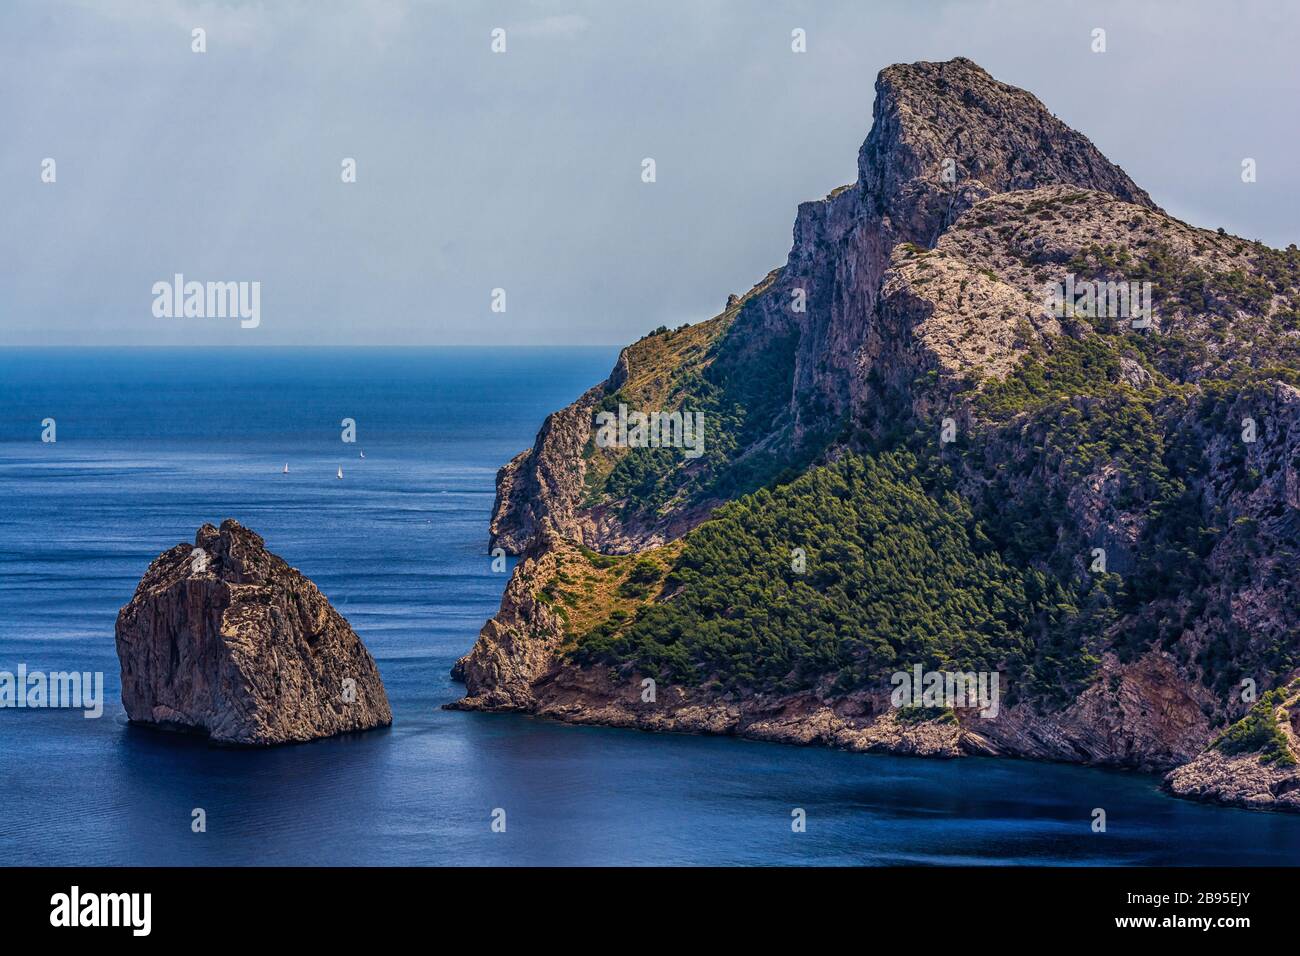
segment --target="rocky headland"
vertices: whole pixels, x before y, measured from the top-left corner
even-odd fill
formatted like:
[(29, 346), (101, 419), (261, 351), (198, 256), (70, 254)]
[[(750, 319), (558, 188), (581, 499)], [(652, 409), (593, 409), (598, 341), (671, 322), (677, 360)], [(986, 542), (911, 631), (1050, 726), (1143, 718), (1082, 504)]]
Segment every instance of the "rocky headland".
[[(996, 754), (1168, 772), (1171, 793), (1244, 806), (1295, 809), (1295, 737), (1258, 712), (1254, 696), (1289, 686), (1300, 667), (1300, 254), (1174, 220), (1119, 168), (1030, 94), (961, 59), (883, 69), (855, 181), (798, 208), (788, 260), (706, 322), (656, 331), (623, 350), (609, 378), (545, 420), (535, 442), (500, 470), (489, 545), (522, 555), (496, 614), (454, 671), (467, 685), (460, 709), (523, 711), (560, 720), (937, 756)], [(672, 448), (614, 447), (595, 441), (597, 415), (618, 408), (705, 411), (707, 452), (693, 459)], [(890, 673), (913, 668), (1001, 674), (1003, 701), (995, 717), (961, 707), (903, 709), (892, 705)], [(1065, 284), (1150, 292), (1149, 310), (1117, 311), (1074, 299), (1054, 310), (1044, 289)]]

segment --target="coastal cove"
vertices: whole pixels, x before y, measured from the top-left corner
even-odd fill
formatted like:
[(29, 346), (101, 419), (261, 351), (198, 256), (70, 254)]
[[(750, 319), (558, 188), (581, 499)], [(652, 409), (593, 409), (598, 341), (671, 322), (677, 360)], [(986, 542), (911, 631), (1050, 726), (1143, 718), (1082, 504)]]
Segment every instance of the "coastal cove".
[[(0, 845), (9, 864), (107, 865), (1052, 864), (1234, 865), (1291, 863), (1300, 858), (1300, 817), (1203, 806), (1162, 794), (1157, 775), (1008, 759), (927, 760), (714, 737), (568, 725), (527, 716), (443, 710), (465, 692), (447, 674), (500, 603), (508, 574), (494, 573), (486, 545), (497, 467), (530, 444), (542, 419), (608, 373), (616, 349), (0, 350), (0, 488), (7, 504), (0, 547), (0, 672), (103, 673), (103, 717), (89, 720), (80, 708), (0, 709)], [(113, 623), (152, 557), (226, 517), (238, 518), (317, 585), (364, 639), (379, 666), (394, 714), (392, 728), (268, 750), (234, 750), (126, 724), (113, 637)], [(356, 419), (357, 444), (340, 443), (339, 422)], [(41, 421), (57, 419), (58, 443), (41, 443)], [(791, 832), (791, 813), (806, 811), (807, 832)], [(206, 834), (190, 829), (194, 809), (205, 810)], [(1106, 810), (1107, 832), (1092, 831), (1095, 808)], [(505, 833), (490, 829), (497, 808), (507, 812)]]

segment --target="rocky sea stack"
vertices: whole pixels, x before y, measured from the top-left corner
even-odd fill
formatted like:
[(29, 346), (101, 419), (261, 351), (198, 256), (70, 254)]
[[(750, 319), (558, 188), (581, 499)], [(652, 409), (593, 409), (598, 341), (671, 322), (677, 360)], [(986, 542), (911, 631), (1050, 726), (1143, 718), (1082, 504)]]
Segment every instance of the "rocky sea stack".
[[(1170, 772), (1172, 793), (1242, 806), (1296, 808), (1300, 751), (1291, 719), (1300, 645), (1300, 253), (1175, 220), (1096, 147), (1030, 95), (962, 58), (883, 69), (856, 180), (798, 208), (788, 260), (706, 322), (656, 330), (622, 351), (609, 377), (545, 420), (534, 443), (500, 470), (488, 545), (521, 555), (499, 611), (455, 671), (467, 683), (463, 709), (522, 711), (556, 719), (929, 755), (993, 754)], [(702, 413), (703, 453), (598, 437), (602, 415)], [(895, 704), (896, 677), (917, 672), (949, 680), (999, 678), (1000, 706)]]
[(218, 528), (206, 523), (196, 533), (194, 545), (180, 544), (155, 558), (116, 622), (116, 645), (121, 667), (123, 703), (131, 722), (205, 735), (214, 743), (257, 746), (299, 742), (391, 725), (392, 714), (375, 661), (358, 636), (311, 581), (268, 550), (260, 536), (229, 518)]

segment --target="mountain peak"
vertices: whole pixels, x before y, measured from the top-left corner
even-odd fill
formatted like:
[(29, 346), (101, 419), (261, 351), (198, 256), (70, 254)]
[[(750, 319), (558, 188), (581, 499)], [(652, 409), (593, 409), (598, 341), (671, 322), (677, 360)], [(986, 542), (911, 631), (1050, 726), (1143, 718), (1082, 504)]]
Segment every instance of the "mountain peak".
[(1033, 94), (995, 79), (973, 61), (960, 57), (948, 61), (896, 64), (879, 71), (872, 127), (859, 153), (859, 181), (881, 211), (914, 241), (928, 245), (969, 206), (991, 194), (1054, 185), (1069, 185), (1109, 193), (1125, 201), (1155, 209), (1152, 198), (1082, 135), (1054, 116)]

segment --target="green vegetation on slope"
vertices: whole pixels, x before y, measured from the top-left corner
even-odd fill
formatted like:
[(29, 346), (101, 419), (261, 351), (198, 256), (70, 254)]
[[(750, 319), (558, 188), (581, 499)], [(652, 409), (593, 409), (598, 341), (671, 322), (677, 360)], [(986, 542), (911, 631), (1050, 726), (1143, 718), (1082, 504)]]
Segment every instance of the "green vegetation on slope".
[[(872, 683), (903, 666), (1008, 671), (1039, 690), (1064, 689), (1085, 678), (1096, 662), (1082, 645), (1082, 634), (1097, 628), (1083, 625), (1077, 598), (1038, 570), (1010, 568), (992, 548), (964, 501), (950, 491), (930, 493), (920, 484), (916, 457), (902, 450), (870, 459), (851, 454), (774, 490), (763, 490), (726, 506), (687, 538), (685, 550), (664, 585), (671, 598), (644, 609), (629, 628), (614, 621), (583, 635), (572, 655), (579, 661), (629, 667), (688, 684), (708, 683), (720, 689), (797, 690), (831, 677), (839, 692)], [(1033, 635), (1047, 629), (1070, 644), (1067, 650), (1048, 640), (1037, 646)], [(801, 574), (793, 568), (792, 548), (804, 548), (807, 568)]]
[[(797, 339), (794, 333), (759, 338), (762, 344), (756, 348), (743, 310), (733, 323), (686, 363), (649, 374), (605, 397), (592, 414), (615, 410), (624, 403), (630, 411), (701, 412), (704, 419), (704, 455), (689, 459), (680, 448), (648, 448), (598, 452), (592, 439), (584, 453), (588, 463), (584, 503), (589, 506), (605, 500), (622, 501), (625, 519), (636, 513), (651, 516), (666, 508), (735, 498), (795, 475), (823, 451), (841, 424), (836, 421), (823, 433), (806, 435), (798, 448), (792, 444), (789, 412)], [(636, 367), (646, 364), (640, 355)]]
[[(975, 405), (987, 417), (1004, 421), (973, 443), (981, 449), (996, 449), (995, 461), (965, 460), (966, 471), (984, 475), (984, 495), (976, 510), (999, 551), (1011, 564), (1032, 564), (1068, 579), (1072, 565), (1096, 543), (1078, 535), (1069, 497), (1084, 494), (1085, 482), (1104, 476), (1104, 487), (1093, 492), (1114, 517), (1123, 512), (1139, 517), (1139, 536), (1124, 574), (1115, 583), (1115, 607), (1127, 624), (1113, 635), (1112, 646), (1122, 659), (1130, 659), (1156, 644), (1185, 658), (1177, 640), (1198, 622), (1207, 639), (1195, 658), (1208, 684), (1225, 694), (1252, 665), (1278, 675), (1300, 664), (1295, 647), (1283, 639), (1265, 645), (1233, 624), (1230, 605), (1206, 597), (1216, 587), (1249, 587), (1267, 553), (1251, 520), (1232, 521), (1222, 510), (1207, 506), (1204, 484), (1213, 471), (1220, 496), (1252, 493), (1262, 478), (1247, 467), (1246, 444), (1236, 439), (1241, 423), (1229, 417), (1229, 409), (1268, 407), (1273, 380), (1296, 381), (1295, 371), (1252, 367), (1234, 359), (1218, 367), (1228, 378), (1181, 385), (1159, 371), (1170, 355), (1182, 351), (1177, 336), (1119, 334), (1054, 339), (1051, 355), (1036, 350), (1003, 382), (987, 382)], [(1210, 553), (1230, 534), (1241, 559), (1228, 567), (1209, 565)], [(1122, 357), (1147, 376), (1140, 388), (1125, 383), (1120, 374)]]
[(1297, 761), (1291, 750), (1287, 736), (1278, 721), (1277, 711), (1286, 701), (1287, 693), (1286, 689), (1278, 688), (1263, 695), (1242, 720), (1233, 725), (1210, 745), (1230, 756), (1258, 752), (1263, 763), (1273, 763), (1283, 767), (1297, 766)]
[[(713, 348), (703, 371), (681, 370), (659, 406), (647, 406), (621, 390), (604, 399), (597, 411), (615, 410), (623, 402), (633, 411), (678, 410), (704, 413), (704, 454), (698, 460), (687, 459), (680, 449), (652, 448), (621, 454), (602, 486), (587, 489), (589, 498), (598, 493), (614, 500), (627, 499), (633, 509), (651, 512), (679, 496), (688, 501), (739, 496), (762, 486), (791, 462), (785, 453), (760, 450), (744, 455), (740, 454), (772, 430), (788, 402), (792, 387), (794, 338), (786, 337), (773, 340), (762, 353), (750, 356), (743, 362), (731, 360), (729, 339), (726, 335)], [(784, 450), (786, 444), (778, 442), (773, 445)]]
[[(1223, 686), (1240, 676), (1232, 660), (1249, 636), (1234, 634), (1227, 610), (1198, 597), (1215, 578), (1205, 559), (1227, 531), (1224, 515), (1206, 512), (1194, 481), (1207, 472), (1207, 434), (1227, 429), (1226, 406), (1258, 385), (1258, 371), (1230, 383), (1206, 382), (1197, 390), (1163, 376), (1132, 335), (1090, 335), (1078, 340), (1064, 336), (1027, 356), (1005, 380), (989, 382), (974, 399), (981, 430), (940, 452), (929, 430), (891, 433), (888, 442), (730, 503), (688, 537), (658, 600), (607, 620), (578, 637), (571, 653), (580, 663), (598, 662), (719, 689), (784, 691), (822, 686), (844, 693), (918, 662), (937, 669), (1003, 669), (1018, 690), (1049, 702), (1065, 702), (1091, 679), (1103, 645), (1130, 660), (1157, 642), (1169, 649), (1195, 620), (1216, 622), (1197, 662)], [(1107, 475), (1098, 500), (1105, 508), (1143, 516), (1138, 538), (1123, 575), (1085, 571), (1094, 542), (1077, 530), (1068, 496), (1098, 475)], [(1278, 645), (1258, 657), (1276, 673), (1294, 664), (1289, 650)], [(791, 568), (791, 548), (806, 551), (807, 569), (802, 575)], [(1248, 491), (1253, 480), (1243, 462), (1229, 476)], [(1125, 381), (1123, 362), (1144, 374), (1140, 388)], [(1184, 427), (1189, 416), (1210, 431), (1194, 434)], [(955, 493), (958, 486), (983, 491), (972, 499)]]
[[(1252, 635), (1235, 623), (1229, 594), (1269, 576), (1295, 564), (1286, 539), (1262, 533), (1260, 519), (1233, 517), (1235, 505), (1261, 483), (1236, 435), (1243, 410), (1268, 404), (1275, 379), (1300, 385), (1300, 317), (1297, 313), (1300, 254), (1207, 234), (1196, 261), (1181, 261), (1168, 244), (1141, 237), (1130, 244), (1090, 244), (1062, 265), (1082, 275), (1152, 281), (1162, 326), (1142, 333), (1106, 317), (1069, 319), (1064, 334), (1040, 341), (1027, 323), (1017, 343), (1029, 350), (1004, 379), (941, 381), (935, 371), (900, 389), (869, 369), (868, 392), (879, 397), (849, 423), (822, 409), (800, 407), (800, 421), (824, 421), (825, 432), (794, 450), (788, 410), (794, 341), (777, 340), (755, 355), (737, 323), (709, 345), (708, 361), (672, 373), (673, 405), (706, 409), (710, 415), (709, 456), (693, 465), (669, 450), (624, 455), (599, 478), (601, 494), (626, 501), (626, 510), (658, 509), (711, 498), (737, 498), (689, 535), (662, 585), (620, 591), (624, 608), (574, 636), (571, 658), (721, 690), (780, 691), (814, 688), (839, 693), (878, 683), (893, 670), (916, 663), (938, 669), (1002, 669), (1014, 694), (1061, 704), (1093, 678), (1103, 648), (1127, 661), (1160, 646), (1223, 693), (1245, 672), (1277, 676), (1300, 665), (1300, 652), (1284, 634)], [(936, 444), (937, 423), (916, 420), (914, 407), (970, 408), (974, 418), (950, 446)], [(840, 460), (798, 474), (829, 446), (841, 449)], [(1111, 572), (1090, 568), (1092, 550), (1106, 543)], [(791, 548), (806, 550), (806, 572), (791, 568)], [(1223, 252), (1219, 271), (1205, 249)]]

